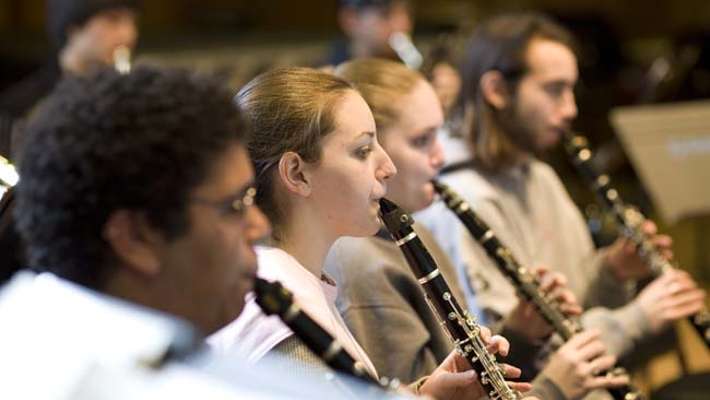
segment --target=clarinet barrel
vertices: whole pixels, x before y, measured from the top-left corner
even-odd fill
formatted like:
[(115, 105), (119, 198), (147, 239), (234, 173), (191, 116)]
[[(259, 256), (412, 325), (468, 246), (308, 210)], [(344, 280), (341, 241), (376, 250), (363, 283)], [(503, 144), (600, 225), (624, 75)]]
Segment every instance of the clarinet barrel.
[(383, 198), (380, 201), (380, 211), (381, 219), (405, 257), (409, 265), (425, 292), (425, 298), (459, 353), (466, 358), (479, 377), (479, 381), (487, 393), (489, 398), (495, 400), (517, 400), (521, 398), (520, 394), (510, 388), (494, 355), (488, 351), (481, 335), (480, 327), (472, 316), (460, 306), (440, 272), (435, 262), (411, 226), (413, 222), (411, 216), (403, 211), (395, 203)]

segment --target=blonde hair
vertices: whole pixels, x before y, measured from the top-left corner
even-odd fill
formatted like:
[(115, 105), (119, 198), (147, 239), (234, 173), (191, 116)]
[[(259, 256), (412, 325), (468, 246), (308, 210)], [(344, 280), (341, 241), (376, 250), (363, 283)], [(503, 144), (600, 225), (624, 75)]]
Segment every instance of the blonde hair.
[(357, 59), (337, 66), (335, 74), (349, 81), (361, 94), (371, 109), (376, 123), (378, 134), (382, 134), (399, 120), (401, 111), (398, 100), (402, 97), (412, 92), (420, 81), (425, 81), (425, 77), (418, 72), (407, 67), (400, 63), (382, 59)]
[(235, 99), (251, 126), (251, 135), (247, 141), (248, 150), (255, 169), (255, 182), (257, 190), (256, 202), (272, 223), (274, 237), (278, 238), (279, 228), (286, 218), (284, 211), (286, 207), (282, 200), (277, 198), (274, 185), (275, 168), (284, 153), (291, 151), (296, 153), (307, 162), (318, 162), (321, 157), (321, 140), (336, 128), (334, 112), (335, 107), (348, 91), (354, 89), (348, 82), (331, 74), (309, 68), (290, 67), (276, 69), (263, 73), (249, 82), (240, 90)]

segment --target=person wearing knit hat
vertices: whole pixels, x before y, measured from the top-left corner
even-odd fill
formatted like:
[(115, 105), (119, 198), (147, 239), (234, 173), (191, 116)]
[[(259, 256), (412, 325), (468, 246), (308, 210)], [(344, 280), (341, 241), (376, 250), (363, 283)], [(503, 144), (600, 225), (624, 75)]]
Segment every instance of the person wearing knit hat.
[(338, 24), (345, 36), (342, 40), (336, 41), (325, 63), (332, 65), (336, 65), (353, 58), (367, 58), (372, 57), (398, 59), (388, 42), (391, 35), (397, 31), (409, 35), (413, 28), (413, 22), (410, 2), (406, 0), (338, 0)]
[[(47, 0), (47, 28), (53, 48), (52, 57), (43, 67), (0, 93), (0, 155), (14, 160), (19, 157), (17, 149), (21, 147), (22, 130), (17, 128), (23, 121), (53, 89), (55, 85), (63, 75), (82, 75), (100, 66), (113, 64), (114, 51), (122, 46), (130, 52), (135, 46), (137, 38), (136, 16), (140, 1), (133, 0)], [(13, 210), (14, 206), (14, 195), (12, 190), (7, 192), (0, 202), (0, 286), (16, 271), (25, 266), (23, 246), (14, 226)]]
[(105, 65), (113, 63), (114, 51), (121, 47), (131, 50), (135, 47), (137, 37), (136, 14), (139, 5), (137, 0), (47, 0), (47, 27), (51, 41), (58, 54), (60, 65), (65, 72), (82, 73), (98, 65)]
[(136, 13), (140, 4), (138, 0), (46, 0), (46, 22), (49, 38), (52, 45), (52, 52), (47, 62), (31, 74), (0, 92), (0, 155), (9, 158), (14, 158), (14, 150), (17, 146), (13, 143), (12, 131), (16, 122), (26, 116), (54, 87), (63, 74), (81, 74), (98, 65), (113, 63), (113, 51), (121, 46), (131, 51), (135, 46), (137, 36)]

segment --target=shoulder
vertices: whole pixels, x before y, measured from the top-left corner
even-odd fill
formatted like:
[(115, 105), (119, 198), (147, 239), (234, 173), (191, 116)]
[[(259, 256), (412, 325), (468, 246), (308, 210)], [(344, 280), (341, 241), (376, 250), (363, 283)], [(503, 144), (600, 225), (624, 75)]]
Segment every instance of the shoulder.
[(344, 237), (337, 240), (328, 253), (325, 263), (325, 270), (335, 278), (339, 285), (343, 282), (362, 277), (371, 277), (375, 274), (381, 274), (383, 269), (398, 265), (397, 259), (399, 250), (393, 242), (376, 237)]
[(264, 246), (257, 246), (255, 250), (257, 255), (258, 269), (257, 273), (259, 277), (269, 280), (279, 280), (291, 290), (298, 290), (299, 287), (309, 283), (315, 279), (311, 275), (295, 258), (283, 250), (276, 248)]
[(398, 247), (393, 242), (375, 237), (366, 238), (342, 238), (337, 241), (326, 258), (325, 269), (336, 281), (338, 286), (338, 305), (341, 310), (348, 308), (359, 307), (388, 306), (397, 307), (402, 305), (397, 298), (402, 297), (407, 297), (406, 293), (417, 287), (417, 283)]
[(244, 357), (251, 362), (258, 361), (281, 342), (294, 334), (277, 316), (266, 316), (251, 297), (247, 302), (239, 317), (226, 326), (207, 338), (208, 345), (219, 354), (237, 353)]
[(465, 200), (473, 205), (479, 202), (495, 200), (499, 197), (499, 190), (492, 179), (480, 170), (473, 168), (467, 168), (446, 175), (441, 178), (442, 182), (448, 185), (461, 196)]
[(564, 187), (559, 176), (555, 170), (548, 164), (544, 162), (537, 160), (533, 160), (529, 165), (531, 179), (548, 185), (559, 187)]
[(547, 201), (560, 207), (571, 208), (573, 213), (577, 213), (577, 207), (574, 203), (566, 187), (557, 173), (549, 164), (536, 160), (530, 164), (530, 174), (535, 186), (542, 189), (545, 195)]

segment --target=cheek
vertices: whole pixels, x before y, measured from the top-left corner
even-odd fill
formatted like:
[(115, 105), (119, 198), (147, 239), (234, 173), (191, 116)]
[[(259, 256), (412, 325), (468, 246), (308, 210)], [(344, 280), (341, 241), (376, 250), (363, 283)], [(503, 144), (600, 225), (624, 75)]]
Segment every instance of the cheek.
[[(350, 207), (357, 208), (362, 208), (369, 205), (369, 199), (372, 192), (373, 182), (368, 178), (367, 172), (360, 173), (338, 181), (335, 192), (340, 194), (342, 204), (349, 204)], [(343, 184), (347, 185), (347, 189), (343, 189)]]
[(436, 170), (431, 165), (431, 160), (428, 152), (420, 151), (411, 151), (406, 160), (403, 168), (406, 172), (406, 179), (408, 179), (408, 185), (413, 186), (420, 187), (433, 179), (436, 174)]
[[(240, 257), (241, 247), (236, 239), (236, 228), (228, 226), (219, 221), (213, 221), (211, 226), (203, 226), (198, 236), (197, 234), (191, 244), (191, 260), (198, 265), (204, 265), (209, 271), (203, 272), (218, 276), (227, 274), (224, 278), (226, 284), (230, 276), (234, 275), (235, 269), (235, 261), (239, 261)], [(210, 222), (205, 222), (205, 224), (210, 224)]]
[(330, 209), (331, 218), (339, 220), (345, 219), (345, 223), (352, 226), (361, 226), (355, 230), (358, 235), (365, 233), (369, 234), (375, 232), (369, 232), (374, 214), (372, 213), (373, 207), (371, 200), (375, 183), (374, 172), (368, 169), (364, 169), (356, 173), (343, 177), (337, 181), (336, 186), (330, 187), (330, 192), (333, 199)]
[(541, 130), (546, 124), (546, 120), (548, 117), (549, 113), (546, 107), (541, 103), (535, 103), (527, 102), (518, 105), (517, 112), (517, 122), (521, 127), (529, 132), (533, 133), (534, 136), (539, 136)]
[(392, 156), (394, 163), (398, 170), (397, 174), (388, 182), (389, 189), (393, 196), (402, 199), (406, 198), (415, 199), (419, 202), (429, 198), (428, 183), (436, 175), (436, 171), (430, 166), (430, 161), (428, 155), (418, 151), (411, 151), (404, 157), (401, 155), (396, 159)]
[(360, 215), (366, 201), (366, 190), (361, 182), (352, 175), (333, 175), (317, 180), (318, 184), (312, 191), (312, 201), (322, 215), (331, 224), (335, 224), (339, 226), (344, 223), (345, 225), (352, 224), (350, 217), (357, 219)]
[(239, 240), (235, 229), (225, 228), (216, 228), (212, 235), (204, 237), (205, 241), (201, 244), (201, 255), (202, 259), (194, 260), (202, 265), (204, 270), (210, 268), (204, 274), (210, 276), (211, 287), (210, 289), (218, 301), (224, 302), (229, 311), (235, 307), (240, 307), (243, 297), (250, 288), (246, 286), (243, 273), (247, 272), (248, 265), (255, 266), (255, 254), (249, 254), (244, 242)]

